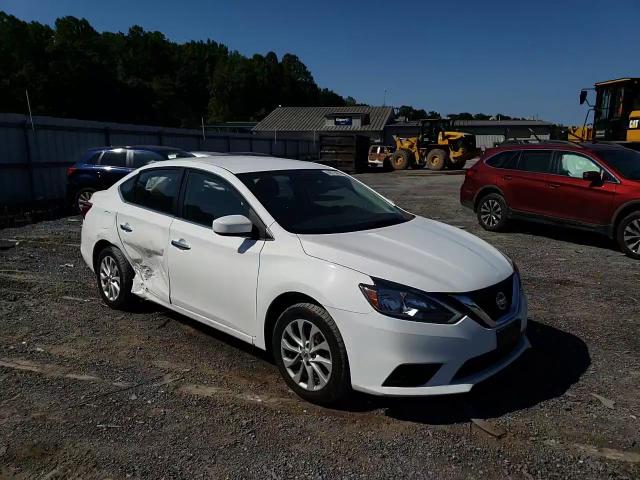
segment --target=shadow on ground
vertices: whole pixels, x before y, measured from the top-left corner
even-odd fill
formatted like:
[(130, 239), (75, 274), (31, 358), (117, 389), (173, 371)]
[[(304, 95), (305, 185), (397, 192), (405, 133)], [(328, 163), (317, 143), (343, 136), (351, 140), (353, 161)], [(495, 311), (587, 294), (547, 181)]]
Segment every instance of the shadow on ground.
[(591, 363), (590, 357), (586, 344), (575, 335), (538, 322), (529, 321), (528, 335), (533, 347), (522, 355), (522, 357), (494, 377), (478, 385), (468, 394), (408, 399), (386, 399), (373, 397), (359, 396), (362, 403), (355, 410), (363, 410), (384, 408), (387, 416), (401, 420), (432, 424), (450, 424), (468, 422), (470, 418), (489, 419), (532, 407), (544, 401), (561, 396), (579, 379)]
[(606, 235), (594, 232), (575, 229), (558, 225), (551, 225), (516, 221), (512, 221), (508, 227), (508, 231), (512, 233), (517, 233), (526, 234), (544, 237), (554, 240), (577, 244), (575, 245), (587, 246), (619, 251), (617, 244)]
[[(493, 377), (477, 385), (467, 394), (410, 398), (389, 398), (366, 395), (355, 392), (349, 402), (338, 409), (345, 411), (364, 412), (382, 409), (388, 417), (406, 421), (430, 424), (445, 424), (466, 423), (472, 418), (489, 419), (532, 407), (544, 401), (561, 396), (574, 384), (578, 382), (591, 363), (589, 352), (585, 343), (575, 335), (530, 319), (527, 332), (532, 348), (504, 370)], [(166, 312), (168, 319), (182, 323), (251, 356), (273, 365), (273, 360), (269, 354), (239, 339), (177, 313), (157, 306)], [(145, 302), (139, 308), (155, 311), (156, 307)], [(284, 382), (274, 370), (274, 381)]]

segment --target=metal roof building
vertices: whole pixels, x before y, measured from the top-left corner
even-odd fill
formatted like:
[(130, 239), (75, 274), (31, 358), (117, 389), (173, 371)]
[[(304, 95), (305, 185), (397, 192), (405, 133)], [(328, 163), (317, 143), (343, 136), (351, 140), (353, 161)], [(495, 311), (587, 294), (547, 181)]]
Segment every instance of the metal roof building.
[(278, 107), (253, 128), (253, 132), (264, 135), (269, 134), (303, 138), (315, 138), (318, 133), (349, 133), (367, 135), (374, 141), (382, 141), (384, 128), (394, 116), (393, 107), (348, 106), (348, 107)]

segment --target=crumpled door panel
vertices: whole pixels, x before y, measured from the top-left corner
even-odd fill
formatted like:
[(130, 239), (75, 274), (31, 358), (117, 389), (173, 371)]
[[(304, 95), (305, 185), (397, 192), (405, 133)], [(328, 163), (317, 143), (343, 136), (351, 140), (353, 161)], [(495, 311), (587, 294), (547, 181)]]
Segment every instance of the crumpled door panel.
[(173, 219), (172, 217), (133, 206), (127, 206), (126, 210), (118, 213), (117, 218), (118, 233), (127, 256), (135, 272), (132, 289), (133, 293), (143, 298), (158, 299), (166, 303), (170, 303), (170, 289), (167, 258), (167, 247), (169, 240), (169, 229)]

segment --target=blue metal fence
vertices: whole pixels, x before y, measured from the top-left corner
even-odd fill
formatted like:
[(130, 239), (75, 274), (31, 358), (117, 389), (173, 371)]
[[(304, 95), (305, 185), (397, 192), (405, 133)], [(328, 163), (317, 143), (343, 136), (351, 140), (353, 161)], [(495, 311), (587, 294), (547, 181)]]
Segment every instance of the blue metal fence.
[(111, 145), (168, 145), (192, 151), (241, 152), (257, 152), (276, 156), (303, 160), (317, 158), (318, 146), (314, 140), (263, 137), (249, 134), (203, 134), (201, 130), (168, 128), (44, 117), (33, 117), (33, 122), (25, 115), (0, 113), (0, 208), (22, 206), (65, 198), (66, 168), (78, 160), (84, 151), (90, 148)]

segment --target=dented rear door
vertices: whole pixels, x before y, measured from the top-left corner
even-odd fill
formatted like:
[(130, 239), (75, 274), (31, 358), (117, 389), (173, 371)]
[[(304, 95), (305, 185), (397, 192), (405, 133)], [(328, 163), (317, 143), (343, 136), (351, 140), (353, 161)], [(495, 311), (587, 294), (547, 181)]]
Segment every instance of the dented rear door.
[(169, 304), (169, 283), (167, 249), (170, 227), (172, 223), (183, 169), (158, 168), (143, 170), (138, 176), (131, 195), (121, 204), (117, 216), (116, 227), (125, 252), (135, 272), (132, 292), (145, 298), (156, 299)]

